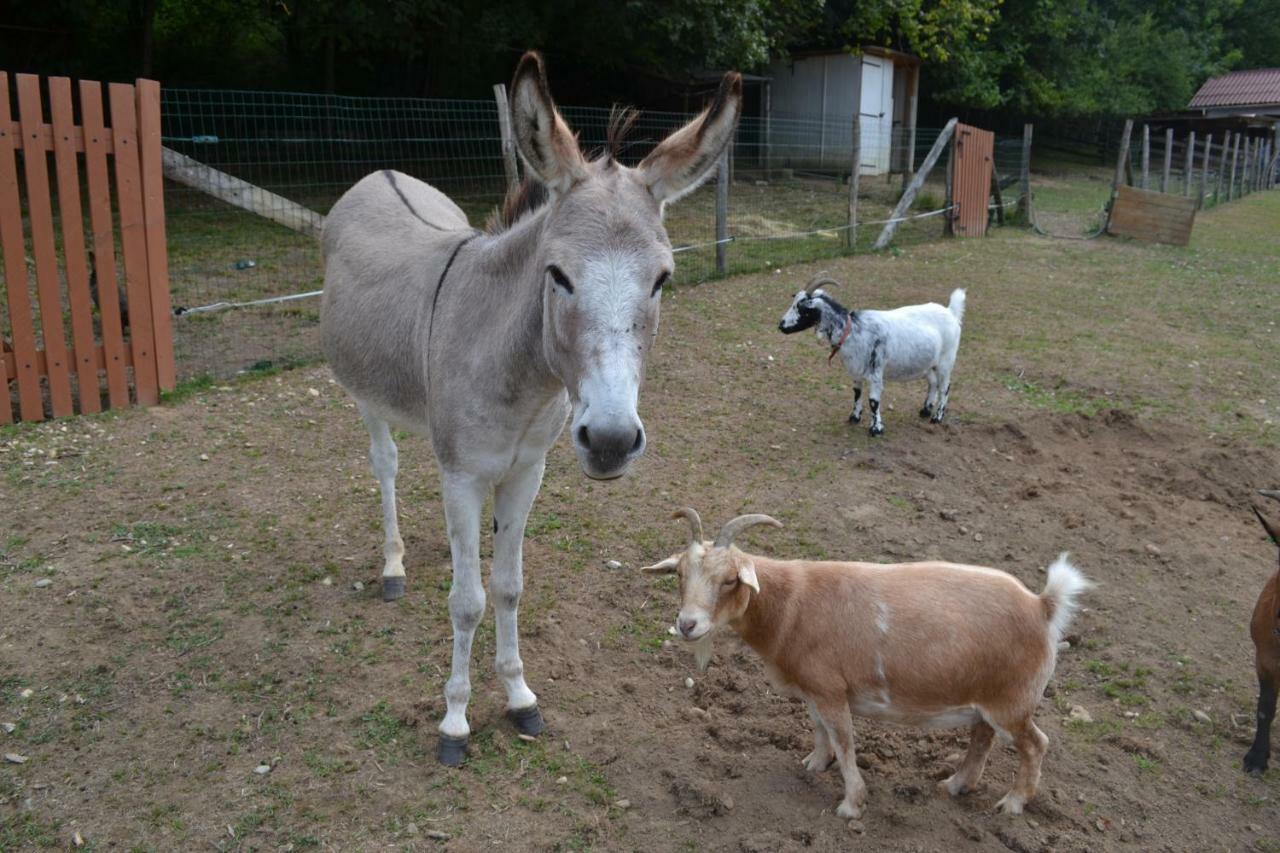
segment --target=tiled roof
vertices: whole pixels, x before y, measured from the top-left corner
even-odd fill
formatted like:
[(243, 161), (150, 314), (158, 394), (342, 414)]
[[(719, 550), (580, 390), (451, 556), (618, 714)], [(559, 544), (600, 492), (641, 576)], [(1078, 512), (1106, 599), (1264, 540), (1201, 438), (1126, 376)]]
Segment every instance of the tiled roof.
[(1237, 71), (1211, 79), (1204, 83), (1190, 101), (1189, 108), (1275, 104), (1280, 104), (1280, 68)]

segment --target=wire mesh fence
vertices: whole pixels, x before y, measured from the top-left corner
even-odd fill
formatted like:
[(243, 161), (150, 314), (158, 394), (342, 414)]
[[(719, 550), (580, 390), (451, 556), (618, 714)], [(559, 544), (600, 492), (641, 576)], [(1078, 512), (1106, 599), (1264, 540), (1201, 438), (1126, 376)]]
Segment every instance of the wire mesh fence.
[[(507, 187), (495, 101), (349, 97), (305, 94), (169, 89), (163, 91), (164, 145), (178, 156), (207, 167), (200, 188), (169, 181), (166, 190), (176, 357), (181, 377), (222, 376), (245, 370), (306, 361), (318, 355), (319, 299), (299, 298), (228, 310), (189, 310), (216, 304), (238, 305), (317, 291), (323, 286), (316, 234), (297, 222), (318, 221), (343, 192), (370, 171), (393, 168), (428, 182), (450, 196), (478, 226), (501, 201)], [(901, 194), (905, 169), (919, 165), (939, 134), (939, 129), (917, 129), (913, 136), (890, 130), (861, 136), (858, 226), (851, 248), (847, 241), (853, 123), (774, 115), (742, 119), (731, 154), (725, 273), (747, 272), (869, 248)], [(677, 255), (676, 283), (700, 282), (717, 274), (715, 178), (667, 209), (666, 226)], [(691, 117), (677, 113), (643, 112), (618, 156), (632, 166)], [(610, 110), (569, 106), (561, 109), (586, 151), (605, 149)], [(943, 233), (942, 216), (905, 221), (894, 240), (899, 245), (934, 239)], [(945, 167), (933, 171), (912, 211), (938, 211), (946, 205)], [(997, 140), (996, 171), (1006, 185), (1019, 168), (1021, 140)]]

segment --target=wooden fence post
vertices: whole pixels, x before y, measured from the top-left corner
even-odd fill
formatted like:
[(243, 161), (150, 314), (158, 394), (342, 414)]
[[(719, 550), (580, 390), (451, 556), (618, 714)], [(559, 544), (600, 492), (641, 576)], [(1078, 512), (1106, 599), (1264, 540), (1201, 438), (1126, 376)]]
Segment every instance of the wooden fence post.
[(1204, 146), (1197, 209), (1203, 209), (1207, 193), (1207, 184), (1211, 158), (1212, 138), (1214, 134), (1208, 133), (1204, 141)]
[(519, 177), (514, 140), (510, 120), (510, 113), (505, 84), (500, 83), (493, 86), (494, 97), (497, 107), (501, 149), (508, 188), (514, 188), (519, 182)]
[(1167, 193), (1171, 170), (1173, 147), (1174, 132), (1172, 127), (1166, 129), (1164, 145), (1163, 170), (1162, 172), (1161, 193)]
[(901, 218), (909, 207), (933, 168), (954, 132), (958, 119), (952, 117), (944, 127), (911, 183), (903, 194), (873, 247), (878, 250), (884, 248), (888, 245), (897, 229)]
[(1188, 136), (1186, 144), (1184, 166), (1184, 196), (1190, 197), (1193, 180), (1194, 166), (1194, 153), (1196, 138), (1195, 132), (1191, 131)]
[(727, 249), (728, 229), (727, 221), (729, 193), (729, 179), (730, 171), (729, 160), (733, 146), (731, 142), (723, 151), (718, 163), (717, 174), (716, 199), (716, 274), (725, 274), (727, 263)]
[(1222, 196), (1223, 186), (1226, 174), (1227, 159), (1232, 139), (1232, 133), (1228, 130), (1225, 134), (1220, 157), (1214, 195), (1214, 202), (1215, 206), (1222, 202)]
[(137, 79), (135, 86), (138, 114), (138, 149), (140, 158), (144, 232), (146, 236), (148, 282), (158, 387), (162, 391), (172, 391), (176, 386), (176, 367), (173, 348), (172, 317), (165, 224), (162, 152), (160, 86), (155, 80)]
[(1236, 197), (1235, 190), (1235, 185), (1241, 142), (1241, 134), (1236, 132), (1231, 162), (1230, 175), (1227, 190), (1227, 201), (1229, 202)]
[[(851, 165), (848, 202), (848, 219), (846, 233), (846, 248), (852, 249), (856, 248), (857, 221), (857, 207), (860, 178), (860, 115), (855, 113), (852, 118)], [(914, 152), (908, 152), (909, 160), (908, 171), (913, 161)]]
[(1133, 125), (1133, 119), (1126, 119), (1121, 138), (1111, 193), (1113, 198), (1125, 179), (1126, 167), (1130, 152), (1130, 142)]
[(944, 206), (946, 210), (942, 215), (942, 235), (947, 236), (954, 236), (953, 210), (954, 206), (954, 173), (955, 143), (953, 137), (953, 141), (947, 150), (947, 159), (944, 178), (945, 196)]
[(1142, 167), (1141, 180), (1141, 189), (1149, 189), (1150, 144), (1150, 130), (1149, 125), (1144, 124), (1143, 129), (1142, 152), (1141, 169)]
[[(36, 358), (36, 340), (30, 302), (18, 178), (15, 153), (20, 146), (12, 130), (15, 124), (11, 119), (9, 81), (6, 72), (0, 72), (0, 243), (3, 249), (12, 348), (19, 395), (19, 415), (23, 421), (37, 421), (43, 419), (43, 398)], [(0, 406), (0, 418), (12, 419), (7, 381), (4, 390), (5, 401)]]
[(1020, 194), (1016, 210), (1022, 221), (1029, 222), (1031, 214), (1030, 168), (1031, 162), (1033, 125), (1030, 123), (1024, 123), (1020, 183)]

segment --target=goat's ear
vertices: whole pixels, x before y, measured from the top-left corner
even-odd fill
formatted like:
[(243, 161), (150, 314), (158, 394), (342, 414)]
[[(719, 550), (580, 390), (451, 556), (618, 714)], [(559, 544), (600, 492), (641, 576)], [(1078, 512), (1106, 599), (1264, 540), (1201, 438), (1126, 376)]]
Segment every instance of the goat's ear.
[(737, 72), (729, 72), (723, 78), (714, 100), (708, 108), (686, 125), (666, 138), (637, 167), (652, 195), (661, 203), (672, 201), (693, 190), (710, 175), (724, 149), (732, 142), (742, 105), (742, 78)]
[(553, 194), (561, 194), (587, 175), (586, 162), (581, 153), (576, 139), (559, 113), (551, 97), (541, 56), (531, 50), (523, 56), (513, 77), (510, 106), (512, 125), (517, 146), (528, 167)]
[(744, 584), (750, 587), (759, 595), (760, 589), (754, 564), (751, 560), (743, 558), (739, 563), (738, 568), (738, 578)]
[(671, 574), (676, 573), (678, 564), (682, 553), (676, 553), (661, 561), (655, 564), (641, 568), (640, 572), (651, 574)]

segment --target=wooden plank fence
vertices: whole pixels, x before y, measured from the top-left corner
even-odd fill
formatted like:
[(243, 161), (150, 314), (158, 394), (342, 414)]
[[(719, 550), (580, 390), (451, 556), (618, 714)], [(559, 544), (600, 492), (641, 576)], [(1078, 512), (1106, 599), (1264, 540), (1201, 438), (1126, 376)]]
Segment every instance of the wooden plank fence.
[[(133, 402), (152, 405), (175, 384), (164, 218), (159, 85), (149, 80), (107, 86), (110, 126), (105, 122), (102, 84), (81, 80), (77, 106), (69, 78), (47, 79), (48, 122), (39, 76), (16, 74), (17, 114), (11, 110), (9, 74), (0, 71), (0, 249), (6, 297), (0, 312), (5, 386), (0, 397), (0, 424), (101, 411), (104, 391), (108, 406), (123, 407)], [(123, 263), (123, 284), (117, 279), (116, 238)], [(56, 213), (49, 162), (56, 185)]]

